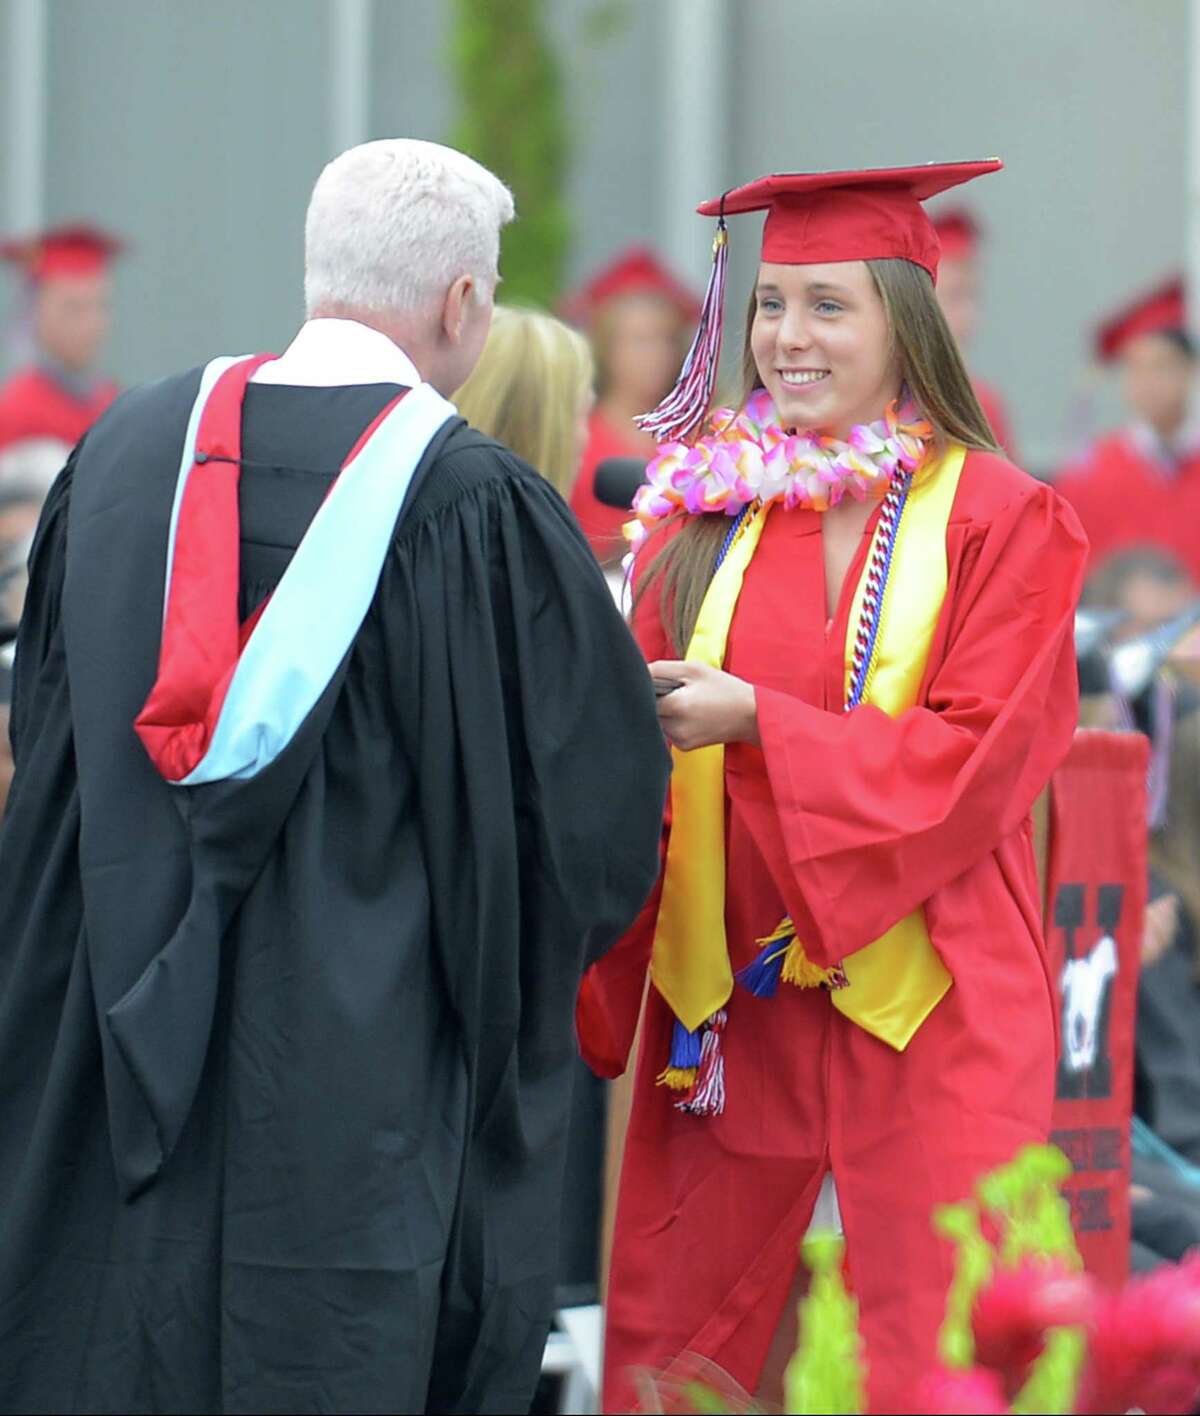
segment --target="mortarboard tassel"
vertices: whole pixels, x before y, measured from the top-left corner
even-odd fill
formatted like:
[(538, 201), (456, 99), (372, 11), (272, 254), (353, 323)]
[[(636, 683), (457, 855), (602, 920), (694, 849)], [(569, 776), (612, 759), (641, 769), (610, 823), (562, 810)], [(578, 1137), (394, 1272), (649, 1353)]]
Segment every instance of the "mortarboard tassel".
[(696, 334), (675, 385), (654, 410), (633, 419), (638, 426), (661, 442), (685, 439), (702, 421), (709, 410), (718, 369), (722, 338), (724, 297), (728, 259), (728, 238), (725, 220), (721, 214), (713, 244), (713, 263)]

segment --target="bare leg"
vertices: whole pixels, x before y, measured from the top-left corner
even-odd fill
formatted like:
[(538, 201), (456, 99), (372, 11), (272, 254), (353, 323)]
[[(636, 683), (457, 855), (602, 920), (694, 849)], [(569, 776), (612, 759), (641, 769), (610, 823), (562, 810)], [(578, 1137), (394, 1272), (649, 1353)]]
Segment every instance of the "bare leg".
[(772, 1339), (754, 1397), (769, 1410), (783, 1411), (784, 1407), (784, 1374), (798, 1344), (798, 1305), (807, 1293), (809, 1274), (803, 1264), (798, 1262), (796, 1272)]

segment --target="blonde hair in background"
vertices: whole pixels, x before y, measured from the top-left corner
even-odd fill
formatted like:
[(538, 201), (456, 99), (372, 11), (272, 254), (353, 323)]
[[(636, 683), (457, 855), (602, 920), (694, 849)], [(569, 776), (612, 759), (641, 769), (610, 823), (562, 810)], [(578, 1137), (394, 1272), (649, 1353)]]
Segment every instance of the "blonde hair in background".
[(580, 452), (579, 433), (580, 414), (591, 397), (594, 373), (591, 351), (584, 337), (552, 316), (533, 309), (497, 305), (484, 352), (470, 377), (452, 399), (462, 415), (475, 428), (503, 443), (545, 477), (563, 497), (568, 495), (576, 474)]

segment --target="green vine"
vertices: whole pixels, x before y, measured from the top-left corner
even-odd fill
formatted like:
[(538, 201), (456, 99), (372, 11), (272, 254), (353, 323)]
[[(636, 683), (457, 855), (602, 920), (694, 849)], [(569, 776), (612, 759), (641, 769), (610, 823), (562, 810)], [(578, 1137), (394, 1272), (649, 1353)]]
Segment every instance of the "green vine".
[(568, 127), (563, 101), (563, 82), (560, 61), (545, 32), (546, 0), (454, 0), (453, 66), (458, 96), (458, 115), (451, 142), (496, 173), (513, 190), (518, 218), (503, 234), (501, 262), (505, 299), (551, 306), (561, 291), (571, 232), (564, 187), (569, 157)]

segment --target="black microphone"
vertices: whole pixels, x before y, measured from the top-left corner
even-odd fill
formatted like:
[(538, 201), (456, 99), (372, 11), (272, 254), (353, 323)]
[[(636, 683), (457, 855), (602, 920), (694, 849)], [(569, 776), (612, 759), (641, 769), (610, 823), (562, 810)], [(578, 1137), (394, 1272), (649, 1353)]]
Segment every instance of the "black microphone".
[(601, 460), (596, 467), (593, 486), (594, 496), (605, 505), (627, 511), (631, 509), (635, 493), (645, 480), (647, 462), (638, 457), (611, 457)]

